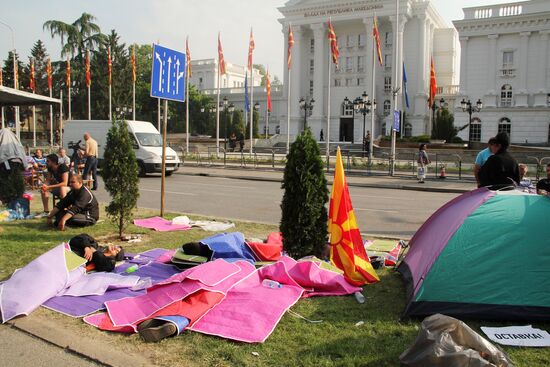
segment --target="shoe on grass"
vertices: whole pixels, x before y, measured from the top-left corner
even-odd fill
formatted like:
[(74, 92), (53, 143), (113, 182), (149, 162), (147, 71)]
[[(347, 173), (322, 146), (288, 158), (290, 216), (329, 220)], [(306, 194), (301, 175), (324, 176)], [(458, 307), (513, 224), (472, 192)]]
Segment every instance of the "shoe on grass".
[(163, 339), (171, 336), (177, 334), (177, 330), (176, 326), (172, 323), (164, 320), (154, 319), (150, 319), (143, 322), (138, 325), (138, 332), (143, 339), (147, 342), (157, 342)]

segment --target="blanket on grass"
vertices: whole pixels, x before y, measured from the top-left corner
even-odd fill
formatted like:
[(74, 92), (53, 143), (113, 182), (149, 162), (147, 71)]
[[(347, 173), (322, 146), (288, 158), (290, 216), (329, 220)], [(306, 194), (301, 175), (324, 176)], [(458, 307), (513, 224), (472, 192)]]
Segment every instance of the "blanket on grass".
[(191, 229), (191, 226), (186, 224), (173, 224), (172, 221), (164, 219), (160, 217), (151, 217), (153, 218), (141, 219), (135, 219), (134, 224), (139, 227), (153, 229), (157, 231), (178, 231), (187, 230)]

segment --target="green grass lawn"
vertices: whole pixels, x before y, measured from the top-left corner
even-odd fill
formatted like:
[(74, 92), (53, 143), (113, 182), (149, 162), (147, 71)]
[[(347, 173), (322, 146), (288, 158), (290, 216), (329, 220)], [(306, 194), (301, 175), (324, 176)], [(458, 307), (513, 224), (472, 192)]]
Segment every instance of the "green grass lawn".
[[(291, 310), (311, 320), (324, 320), (319, 324), (310, 323), (287, 313), (264, 344), (244, 344), (188, 331), (179, 337), (166, 339), (157, 344), (146, 344), (136, 335), (122, 335), (100, 331), (77, 320), (40, 308), (32, 316), (46, 317), (59, 321), (60, 333), (64, 328), (93, 337), (105, 345), (113, 345), (123, 351), (140, 352), (157, 365), (168, 366), (399, 366), (398, 357), (414, 340), (418, 332), (420, 320), (400, 321), (400, 315), (406, 303), (404, 285), (399, 275), (389, 268), (379, 271), (382, 282), (365, 287), (366, 303), (358, 304), (353, 296), (312, 298), (299, 301)], [(62, 232), (46, 227), (45, 220), (35, 220), (0, 223), (0, 279), (5, 279), (15, 270), (61, 242), (67, 241), (74, 235), (85, 232), (97, 238), (112, 239), (116, 229), (106, 220), (86, 229), (72, 229)], [(137, 252), (156, 247), (172, 249), (184, 243), (207, 237), (213, 233), (196, 229), (180, 232), (156, 232), (131, 225), (126, 233), (142, 234), (143, 242), (125, 245), (128, 251)], [(550, 366), (550, 349), (503, 348), (519, 367)], [(243, 232), (246, 237), (264, 238), (269, 232), (277, 230), (276, 226), (237, 222), (235, 230)], [(370, 248), (386, 250), (393, 246), (393, 241), (377, 243)], [(146, 217), (159, 214), (149, 210), (139, 210), (136, 217)], [(504, 324), (468, 322), (478, 332), (481, 325), (491, 326)], [(550, 324), (538, 324), (534, 326), (549, 330)], [(360, 321), (364, 321), (362, 325), (354, 326)]]

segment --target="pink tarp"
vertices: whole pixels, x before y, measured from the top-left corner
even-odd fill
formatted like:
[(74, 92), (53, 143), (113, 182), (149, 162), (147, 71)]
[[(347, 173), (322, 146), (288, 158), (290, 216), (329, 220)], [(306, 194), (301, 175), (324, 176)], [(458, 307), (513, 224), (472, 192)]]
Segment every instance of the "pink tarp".
[(191, 229), (191, 226), (183, 224), (174, 224), (169, 220), (164, 219), (160, 217), (151, 217), (153, 218), (141, 219), (135, 219), (134, 224), (139, 227), (142, 227), (156, 230), (157, 231), (179, 231)]

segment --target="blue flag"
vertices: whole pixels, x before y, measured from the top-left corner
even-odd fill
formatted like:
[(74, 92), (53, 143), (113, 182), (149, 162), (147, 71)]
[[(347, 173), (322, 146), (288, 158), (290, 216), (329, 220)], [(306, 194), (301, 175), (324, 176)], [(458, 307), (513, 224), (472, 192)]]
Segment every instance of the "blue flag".
[(405, 65), (403, 62), (403, 86), (405, 99), (406, 107), (409, 108), (409, 103), (407, 87), (407, 79)]
[(249, 112), (250, 108), (250, 105), (248, 91), (247, 72), (245, 75), (245, 82), (244, 86), (245, 90), (245, 111), (248, 112)]

